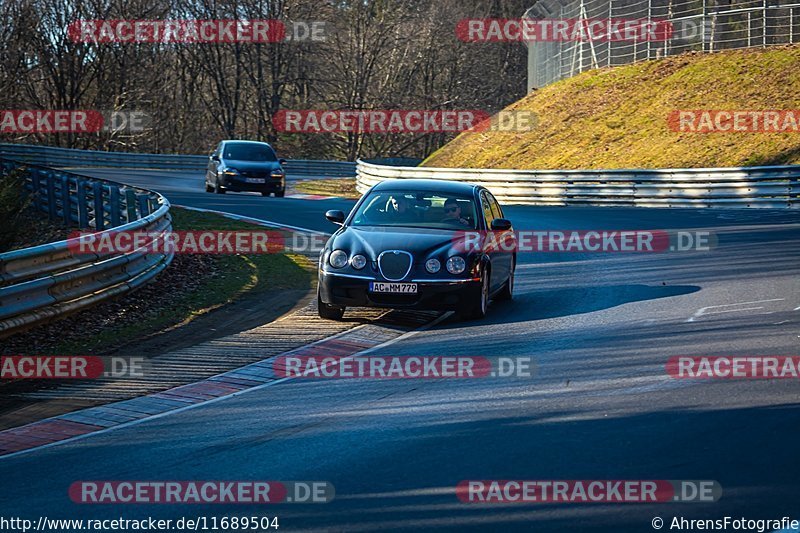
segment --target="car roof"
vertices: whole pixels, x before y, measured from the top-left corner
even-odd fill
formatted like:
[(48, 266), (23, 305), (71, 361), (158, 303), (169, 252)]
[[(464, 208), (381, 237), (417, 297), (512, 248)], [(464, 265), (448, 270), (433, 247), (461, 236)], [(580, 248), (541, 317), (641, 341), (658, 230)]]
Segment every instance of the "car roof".
[(446, 194), (466, 194), (471, 195), (478, 185), (468, 183), (444, 180), (426, 179), (389, 179), (381, 182), (374, 187), (372, 191), (398, 191), (421, 192), (438, 192)]
[(233, 139), (229, 139), (227, 140), (223, 140), (222, 142), (226, 144), (230, 143), (245, 144), (251, 144), (264, 145), (271, 146), (269, 143), (260, 141), (240, 140)]

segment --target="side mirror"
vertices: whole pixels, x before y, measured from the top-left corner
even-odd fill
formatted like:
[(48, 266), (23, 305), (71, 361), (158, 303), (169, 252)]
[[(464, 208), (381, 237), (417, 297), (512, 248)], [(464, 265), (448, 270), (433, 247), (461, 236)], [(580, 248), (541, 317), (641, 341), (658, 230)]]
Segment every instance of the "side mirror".
[(496, 231), (507, 231), (511, 229), (512, 225), (511, 221), (504, 219), (494, 219), (491, 224), (491, 230)]
[(342, 211), (338, 210), (330, 210), (326, 212), (325, 217), (331, 222), (339, 225), (343, 225), (345, 219), (345, 215)]
[(220, 161), (220, 157), (217, 155), (211, 155), (210, 159), (213, 161), (219, 162)]
[(285, 165), (287, 162), (287, 160), (283, 158), (281, 158), (277, 161), (282, 165)]

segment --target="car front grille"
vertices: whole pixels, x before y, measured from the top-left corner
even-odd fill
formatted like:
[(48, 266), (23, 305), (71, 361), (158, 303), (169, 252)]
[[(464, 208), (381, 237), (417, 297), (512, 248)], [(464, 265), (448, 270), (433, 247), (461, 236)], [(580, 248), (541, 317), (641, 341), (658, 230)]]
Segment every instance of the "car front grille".
[(381, 273), (384, 278), (391, 281), (399, 281), (404, 279), (410, 271), (413, 259), (410, 253), (399, 250), (389, 250), (380, 254), (378, 261), (378, 266)]

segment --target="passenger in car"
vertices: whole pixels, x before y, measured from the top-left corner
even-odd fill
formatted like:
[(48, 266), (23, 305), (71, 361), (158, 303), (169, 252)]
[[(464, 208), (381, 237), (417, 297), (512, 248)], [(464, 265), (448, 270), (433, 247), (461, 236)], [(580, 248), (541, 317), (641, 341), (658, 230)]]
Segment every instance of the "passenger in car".
[(406, 197), (402, 195), (392, 195), (389, 199), (386, 205), (386, 216), (393, 222), (411, 222), (416, 219), (415, 214)]

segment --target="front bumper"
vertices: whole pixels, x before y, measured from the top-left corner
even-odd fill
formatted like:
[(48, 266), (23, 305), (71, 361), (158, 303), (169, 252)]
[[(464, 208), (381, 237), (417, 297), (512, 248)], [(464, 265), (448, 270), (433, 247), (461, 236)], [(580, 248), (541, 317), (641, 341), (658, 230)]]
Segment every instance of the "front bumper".
[(264, 178), (265, 183), (254, 183), (248, 182), (243, 179), (238, 177), (225, 176), (221, 178), (221, 184), (224, 188), (233, 192), (279, 192), (285, 190), (285, 178)]
[(360, 276), (324, 271), (319, 272), (319, 283), (320, 297), (323, 303), (340, 306), (395, 308), (411, 308), (423, 310), (453, 310), (464, 309), (480, 299), (480, 281), (472, 279), (433, 279), (429, 280), (421, 279), (404, 280), (403, 282), (418, 283), (418, 293), (412, 294), (370, 293), (369, 288), (370, 281), (386, 281), (366, 276)]

